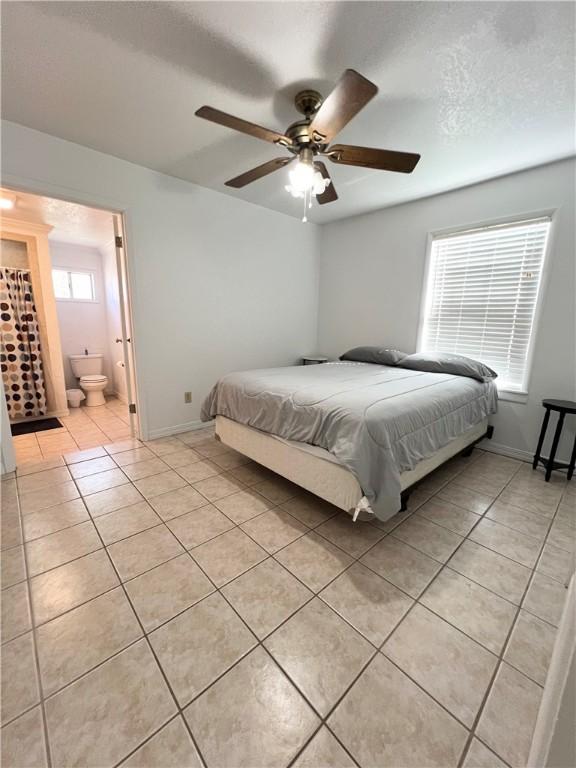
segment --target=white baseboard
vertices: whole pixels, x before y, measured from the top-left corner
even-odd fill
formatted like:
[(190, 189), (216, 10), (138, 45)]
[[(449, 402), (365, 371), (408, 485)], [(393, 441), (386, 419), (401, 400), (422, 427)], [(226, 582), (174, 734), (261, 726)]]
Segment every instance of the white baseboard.
[[(479, 443), (479, 447), (483, 450), (517, 459), (532, 464), (534, 453), (521, 450), (491, 441), (486, 439)], [(563, 463), (568, 464), (570, 458), (557, 455), (555, 460)], [(541, 458), (548, 458), (546, 455)]]
[(477, 446), (483, 450), (510, 457), (525, 462), (531, 463), (533, 459), (533, 454), (526, 451), (523, 451), (512, 447), (497, 443), (492, 440), (485, 439)]
[(128, 402), (127, 398), (125, 394), (118, 391), (114, 391), (110, 394), (115, 397), (119, 400), (124, 404), (128, 404)]
[(149, 430), (148, 439), (150, 440), (162, 437), (170, 436), (176, 434), (208, 427), (209, 423), (198, 420), (168, 427)]

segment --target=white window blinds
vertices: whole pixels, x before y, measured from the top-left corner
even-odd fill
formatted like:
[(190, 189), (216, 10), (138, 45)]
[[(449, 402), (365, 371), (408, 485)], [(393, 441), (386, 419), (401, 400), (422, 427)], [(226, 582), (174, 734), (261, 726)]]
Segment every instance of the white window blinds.
[(480, 360), (497, 371), (499, 388), (514, 391), (526, 391), (527, 361), (550, 224), (550, 218), (540, 218), (433, 237), (431, 252), (421, 348), (425, 351), (458, 353)]

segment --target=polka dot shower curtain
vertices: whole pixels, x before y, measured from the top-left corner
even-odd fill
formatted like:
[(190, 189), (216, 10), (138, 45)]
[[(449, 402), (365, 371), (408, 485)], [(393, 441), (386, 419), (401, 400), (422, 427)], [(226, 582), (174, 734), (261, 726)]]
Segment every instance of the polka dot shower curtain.
[(33, 298), (32, 286), (29, 271), (0, 267), (0, 356), (2, 377), (6, 396), (8, 414), (11, 421), (44, 415), (46, 411), (46, 399), (37, 314)]

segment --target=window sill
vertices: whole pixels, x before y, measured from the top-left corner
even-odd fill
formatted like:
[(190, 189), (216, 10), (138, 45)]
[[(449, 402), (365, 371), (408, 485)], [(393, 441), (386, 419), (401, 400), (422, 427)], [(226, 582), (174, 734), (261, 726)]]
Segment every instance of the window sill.
[(528, 392), (502, 390), (498, 389), (498, 399), (501, 401), (505, 401), (525, 404), (528, 400)]

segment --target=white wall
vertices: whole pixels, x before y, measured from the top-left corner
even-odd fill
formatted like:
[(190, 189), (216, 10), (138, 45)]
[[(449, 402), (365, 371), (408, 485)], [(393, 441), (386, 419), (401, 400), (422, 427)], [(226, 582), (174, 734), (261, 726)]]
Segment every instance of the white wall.
[[(555, 210), (548, 276), (543, 295), (544, 301), (536, 334), (528, 403), (501, 402), (493, 443), (520, 452), (533, 454), (543, 413), (541, 402), (543, 396), (576, 400), (575, 284), (574, 195), (575, 161), (567, 160), (434, 197), (325, 225), (321, 233), (319, 351), (336, 356), (351, 347), (362, 344), (388, 345), (410, 352), (416, 349), (428, 233), (440, 229), (470, 225), (511, 216)], [(569, 455), (576, 425), (573, 417), (567, 419), (561, 451), (565, 461)]]
[(104, 355), (103, 372), (110, 380), (111, 370), (108, 337), (105, 289), (103, 275), (102, 256), (98, 248), (68, 243), (49, 241), (51, 261), (54, 268), (68, 268), (92, 271), (94, 276), (96, 302), (83, 302), (56, 299), (56, 303), (61, 340), (63, 363), (67, 388), (77, 388), (79, 384), (71, 369), (68, 357), (73, 354), (83, 354), (86, 349), (91, 353), (100, 353)]
[[(127, 238), (133, 305), (139, 394), (145, 432), (169, 431), (198, 419), (202, 400), (217, 378), (228, 371), (294, 363), (300, 355), (315, 349), (317, 334), (317, 228), (283, 215), (6, 121), (2, 122), (2, 178), (5, 185), (126, 211)], [(184, 404), (184, 390), (192, 390), (193, 404)]]
[(127, 402), (127, 391), (125, 369), (119, 368), (117, 364), (124, 361), (122, 343), (116, 343), (116, 339), (122, 339), (123, 335), (121, 317), (116, 251), (114, 241), (111, 241), (101, 248), (102, 257), (107, 319), (107, 345), (111, 366), (109, 382), (111, 391), (124, 401)]

